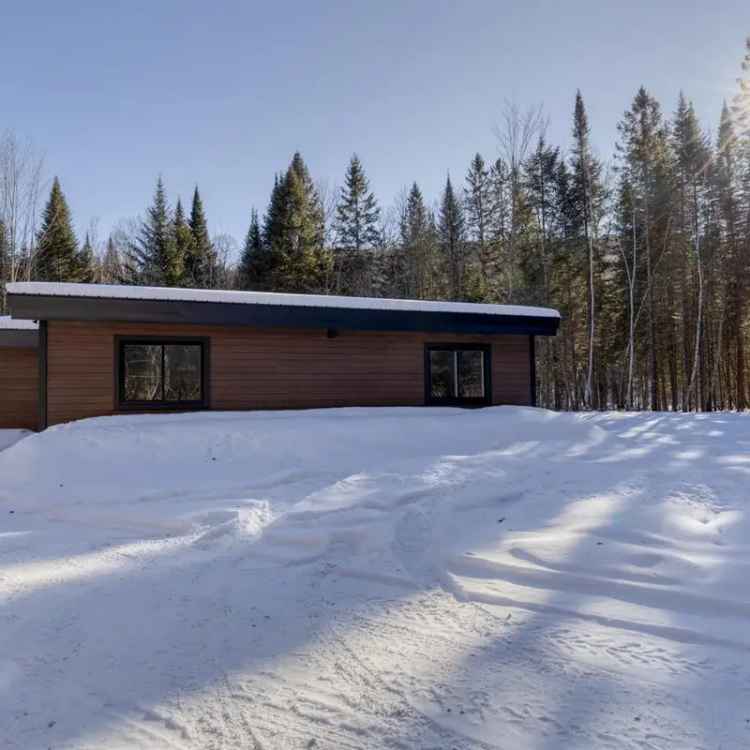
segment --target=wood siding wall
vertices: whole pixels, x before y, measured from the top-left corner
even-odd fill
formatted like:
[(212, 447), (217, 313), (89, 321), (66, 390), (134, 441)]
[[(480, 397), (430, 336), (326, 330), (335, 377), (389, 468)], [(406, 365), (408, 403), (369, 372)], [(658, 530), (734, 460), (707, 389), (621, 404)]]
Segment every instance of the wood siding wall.
[(115, 367), (114, 336), (201, 336), (210, 338), (210, 408), (217, 410), (231, 410), (355, 406), (420, 405), (424, 403), (424, 344), (429, 343), (488, 343), (492, 345), (492, 399), (494, 404), (530, 404), (529, 340), (527, 336), (489, 336), (445, 335), (430, 333), (355, 332), (340, 331), (336, 337), (328, 338), (325, 330), (284, 330), (153, 324), (124, 324), (50, 321), (48, 327), (48, 424), (115, 413)]
[(37, 429), (39, 425), (39, 412), (38, 349), (32, 348), (0, 347), (0, 428), (25, 429)]

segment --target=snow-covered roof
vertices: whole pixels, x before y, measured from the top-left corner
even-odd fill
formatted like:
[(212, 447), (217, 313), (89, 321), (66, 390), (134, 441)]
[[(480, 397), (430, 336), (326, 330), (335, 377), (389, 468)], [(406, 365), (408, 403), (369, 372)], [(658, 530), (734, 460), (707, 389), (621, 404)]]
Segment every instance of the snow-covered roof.
[(13, 319), (11, 316), (0, 316), (0, 330), (9, 330), (13, 331), (18, 330), (38, 330), (38, 323), (34, 321)]
[(259, 305), (275, 305), (291, 307), (330, 308), (366, 310), (385, 310), (407, 312), (439, 312), (505, 316), (560, 318), (559, 312), (553, 309), (527, 306), (415, 300), (374, 298), (225, 290), (214, 290), (113, 285), (40, 282), (15, 282), (7, 285), (7, 293), (15, 295), (30, 295), (102, 299), (149, 300)]

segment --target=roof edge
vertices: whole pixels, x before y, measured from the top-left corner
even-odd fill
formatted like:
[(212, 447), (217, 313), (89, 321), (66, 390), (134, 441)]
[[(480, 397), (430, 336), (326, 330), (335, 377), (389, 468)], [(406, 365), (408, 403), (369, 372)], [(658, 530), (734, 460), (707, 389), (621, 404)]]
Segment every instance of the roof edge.
[(456, 314), (474, 314), (561, 318), (557, 310), (546, 307), (458, 301), (379, 298), (334, 295), (255, 291), (183, 288), (179, 287), (150, 287), (144, 286), (44, 282), (15, 282), (7, 285), (8, 294), (86, 299), (188, 302), (198, 303), (260, 305), (287, 307), (351, 309), (362, 310), (388, 310), (402, 312), (422, 312), (426, 313), (449, 312)]
[(244, 326), (264, 328), (332, 329), (371, 331), (412, 331), (478, 334), (556, 335), (560, 317), (511, 315), (445, 311), (374, 309), (273, 304), (269, 305), (225, 302), (82, 297), (20, 293), (9, 289), (8, 300), (14, 318), (41, 320), (67, 320), (183, 324), (191, 325)]

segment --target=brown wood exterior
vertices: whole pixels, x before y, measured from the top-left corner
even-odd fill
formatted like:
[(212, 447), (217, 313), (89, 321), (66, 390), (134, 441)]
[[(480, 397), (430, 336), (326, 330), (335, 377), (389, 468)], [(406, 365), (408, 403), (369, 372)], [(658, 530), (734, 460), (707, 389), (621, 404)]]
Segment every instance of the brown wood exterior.
[(36, 348), (26, 347), (4, 347), (0, 348), (0, 428), (23, 429), (37, 429), (39, 425), (39, 390), (38, 367), (38, 352)]
[(495, 335), (481, 336), (401, 332), (339, 332), (331, 337), (322, 329), (309, 330), (157, 324), (49, 321), (47, 332), (47, 413), (49, 425), (82, 418), (116, 413), (116, 336), (206, 337), (209, 342), (209, 408), (216, 410), (230, 410), (367, 406), (423, 405), (425, 401), (424, 378), (424, 349), (428, 343), (478, 343), (491, 345), (492, 377), (492, 403), (528, 405), (531, 401), (529, 335)]

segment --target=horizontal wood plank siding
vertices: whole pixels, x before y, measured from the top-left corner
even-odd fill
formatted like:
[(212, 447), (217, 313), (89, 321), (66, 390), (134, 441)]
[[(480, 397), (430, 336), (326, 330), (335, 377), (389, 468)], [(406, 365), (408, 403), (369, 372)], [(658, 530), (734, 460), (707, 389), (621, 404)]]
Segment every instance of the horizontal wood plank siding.
[(39, 412), (38, 349), (32, 348), (0, 347), (0, 428), (23, 429), (38, 429), (39, 421)]
[(424, 403), (424, 347), (426, 343), (488, 343), (492, 345), (492, 403), (529, 404), (529, 361), (528, 336), (498, 336), (438, 335), (427, 333), (356, 332), (341, 331), (330, 339), (324, 330), (291, 330), (156, 324), (124, 324), (50, 321), (48, 331), (48, 424), (114, 413), (114, 336), (201, 336), (210, 338), (210, 408), (228, 410), (357, 406), (420, 405)]

